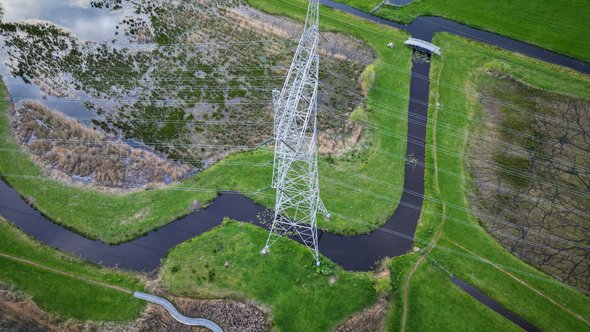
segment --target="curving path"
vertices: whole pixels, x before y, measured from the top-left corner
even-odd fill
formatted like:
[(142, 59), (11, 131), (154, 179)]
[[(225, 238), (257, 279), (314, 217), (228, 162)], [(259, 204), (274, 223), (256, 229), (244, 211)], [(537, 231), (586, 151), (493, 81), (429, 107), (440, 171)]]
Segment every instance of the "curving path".
[(144, 300), (152, 303), (157, 304), (165, 308), (170, 314), (174, 319), (183, 324), (193, 326), (198, 326), (205, 327), (209, 329), (214, 332), (223, 332), (220, 326), (213, 322), (207, 319), (199, 318), (193, 318), (182, 315), (170, 302), (160, 297), (153, 295), (145, 293), (139, 292), (135, 292), (133, 296), (136, 298)]
[[(106, 266), (149, 272), (155, 270), (169, 249), (220, 224), (224, 217), (253, 223), (263, 227), (259, 215), (270, 215), (265, 208), (236, 193), (222, 193), (210, 206), (175, 221), (138, 239), (114, 246), (109, 245), (101, 241), (90, 240), (52, 222), (26, 203), (19, 194), (4, 182), (0, 180), (0, 214), (41, 242)], [(412, 155), (419, 161), (415, 168), (406, 167), (404, 189), (399, 206), (384, 226), (387, 232), (374, 232), (369, 234), (349, 237), (340, 236), (324, 232), (320, 234), (320, 252), (348, 270), (371, 270), (376, 262), (384, 257), (391, 257), (406, 253), (413, 244), (413, 237), (420, 214), (424, 189), (424, 169), (426, 124), (429, 96), (429, 83), (430, 63), (418, 63), (413, 65), (410, 92), (409, 114), (407, 146), (407, 156)], [(377, 23), (408, 31), (416, 38), (431, 42), (434, 33), (447, 32), (496, 46), (554, 64), (563, 66), (590, 75), (590, 64), (522, 42), (489, 32), (480, 30), (438, 17), (420, 17), (407, 26), (376, 17), (343, 4), (328, 0), (320, 0), (322, 4)], [(392, 239), (391, 234), (398, 236)]]
[[(0, 180), (0, 214), (41, 242), (103, 265), (148, 272), (156, 269), (169, 249), (190, 238), (207, 231), (220, 224), (224, 217), (253, 223), (263, 227), (259, 215), (268, 215), (265, 208), (236, 193), (222, 193), (210, 206), (175, 221), (138, 239), (114, 246), (109, 245), (101, 241), (90, 240), (52, 222), (26, 203), (19, 194)], [(408, 122), (407, 156), (412, 155), (419, 161), (415, 168), (406, 167), (404, 189), (398, 208), (384, 226), (388, 232), (374, 232), (369, 234), (349, 237), (336, 235), (325, 232), (320, 234), (320, 249), (323, 254), (348, 270), (370, 270), (380, 258), (400, 255), (408, 251), (413, 243), (413, 237), (420, 214), (424, 189), (424, 167), (426, 124), (429, 96), (429, 83), (430, 63), (418, 63), (413, 65), (410, 91), (409, 116), (413, 120)], [(448, 32), (494, 45), (551, 63), (564, 66), (590, 75), (590, 64), (531, 45), (489, 32), (476, 29), (438, 17), (420, 17), (407, 26), (376, 17), (343, 4), (328, 0), (320, 0), (322, 4), (377, 23), (408, 31), (416, 38), (430, 42), (435, 32)], [(392, 240), (391, 234), (397, 235), (396, 239)]]

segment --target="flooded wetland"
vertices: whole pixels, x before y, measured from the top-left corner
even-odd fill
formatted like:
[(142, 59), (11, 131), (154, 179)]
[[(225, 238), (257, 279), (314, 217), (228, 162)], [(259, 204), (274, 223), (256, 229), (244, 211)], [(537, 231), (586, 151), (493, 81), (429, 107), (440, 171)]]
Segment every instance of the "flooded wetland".
[[(70, 142), (61, 142), (61, 146), (71, 154), (89, 153), (82, 146), (101, 144), (128, 144), (148, 151), (186, 170), (184, 176), (190, 176), (232, 152), (250, 149), (272, 137), (272, 90), (280, 88), (296, 45), (298, 22), (281, 20), (244, 6), (242, 1), (183, 2), (147, 1), (132, 3), (120, 1), (49, 1), (40, 15), (22, 11), (28, 5), (25, 0), (8, 2), (0, 29), (3, 44), (2, 53), (5, 65), (2, 69), (9, 91), (19, 109), (26, 100), (44, 104), (51, 109), (72, 117), (100, 132), (101, 139), (85, 139), (85, 143), (70, 147)], [(363, 96), (358, 78), (363, 69), (374, 59), (374, 55), (362, 42), (343, 35), (326, 33), (321, 53), (326, 56), (322, 60), (319, 122), (323, 151), (327, 153), (343, 153), (360, 138), (360, 127), (350, 120), (351, 111), (362, 106)], [(121, 158), (112, 164), (115, 169), (77, 172), (75, 167), (59, 169), (72, 179), (85, 178), (88, 183), (105, 182), (92, 174), (119, 171), (128, 162)], [(179, 179), (178, 174), (164, 174), (158, 179), (161, 183)], [(146, 184), (144, 180), (130, 178), (128, 185)], [(126, 176), (120, 174), (114, 184), (122, 184)], [(28, 137), (20, 142), (25, 146), (34, 140)], [(45, 168), (55, 168), (52, 163), (42, 163)]]

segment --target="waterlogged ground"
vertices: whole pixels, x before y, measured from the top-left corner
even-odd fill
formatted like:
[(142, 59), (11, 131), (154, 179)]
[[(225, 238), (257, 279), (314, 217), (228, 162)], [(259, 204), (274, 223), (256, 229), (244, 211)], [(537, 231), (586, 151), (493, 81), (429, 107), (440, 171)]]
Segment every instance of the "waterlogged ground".
[[(481, 116), (486, 125), (482, 125), (477, 132), (477, 139), (484, 143), (472, 144), (470, 151), (470, 165), (476, 181), (472, 197), (478, 215), (492, 235), (511, 252), (558, 279), (582, 289), (590, 289), (590, 264), (587, 247), (590, 243), (590, 222), (587, 217), (590, 206), (590, 168), (589, 128), (590, 122), (590, 101), (547, 92), (527, 86), (510, 78), (490, 74), (483, 78), (484, 94), (482, 105), (485, 112)], [(490, 100), (502, 100), (501, 104)]]
[[(19, 109), (11, 112), (11, 128), (20, 143), (35, 162), (42, 165), (47, 165), (46, 172), (52, 174), (53, 178), (61, 179), (67, 182), (70, 177), (75, 181), (85, 183), (92, 182), (103, 187), (123, 187), (127, 188), (153, 186), (161, 185), (180, 180), (190, 171), (188, 166), (168, 161), (144, 149), (132, 148), (126, 143), (111, 136), (107, 136), (98, 130), (90, 128), (58, 112), (52, 111), (42, 104), (29, 101), (24, 101)], [(98, 140), (105, 144), (97, 144)]]
[[(58, 0), (37, 1), (33, 0), (5, 0), (0, 3), (2, 22), (38, 22), (45, 21), (60, 26), (74, 34), (81, 40), (88, 41), (105, 42), (115, 34), (117, 22), (123, 18), (123, 12), (119, 13), (92, 9), (89, 2), (80, 1)], [(65, 114), (77, 117), (84, 117), (95, 116), (92, 111), (85, 109), (81, 101), (73, 101), (63, 102), (46, 94), (37, 85), (28, 83), (18, 76), (13, 76), (8, 64), (11, 58), (6, 47), (1, 47), (0, 52), (0, 73), (10, 92), (11, 97), (16, 101), (27, 99), (37, 99), (44, 98), (44, 103), (53, 108), (57, 108)], [(4, 46), (4, 36), (0, 33), (0, 44)], [(120, 39), (125, 36), (118, 36), (122, 43), (128, 42), (128, 38)], [(90, 121), (86, 118), (82, 122)]]
[[(39, 4), (31, 0), (12, 0), (3, 2), (3, 15), (0, 30), (2, 45), (0, 74), (7, 78), (8, 89), (17, 106), (25, 100), (41, 101), (50, 108), (71, 116), (108, 134), (157, 152), (169, 160), (193, 166), (193, 171), (209, 165), (231, 152), (248, 149), (270, 138), (272, 134), (272, 90), (281, 86), (291, 60), (302, 25), (270, 16), (244, 6), (242, 1), (129, 1), (115, 0), (93, 1), (50, 1)], [(361, 42), (345, 36), (327, 33), (322, 41), (321, 81), (319, 122), (322, 151), (328, 153), (345, 153), (361, 136), (360, 127), (350, 120), (350, 113), (363, 104), (363, 98), (359, 78), (361, 72), (374, 58), (372, 52)], [(29, 11), (22, 8), (36, 8)]]

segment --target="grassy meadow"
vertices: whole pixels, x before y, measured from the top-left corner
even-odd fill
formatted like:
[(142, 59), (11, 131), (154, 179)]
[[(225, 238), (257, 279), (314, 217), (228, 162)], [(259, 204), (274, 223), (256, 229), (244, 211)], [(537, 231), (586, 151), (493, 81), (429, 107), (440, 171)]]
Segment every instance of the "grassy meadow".
[[(572, 56), (583, 60), (590, 61), (590, 56), (587, 51), (590, 47), (588, 36), (590, 29), (586, 23), (590, 15), (590, 7), (586, 0), (576, 0), (570, 1), (562, 0), (554, 1), (532, 0), (524, 2), (511, 0), (507, 1), (441, 0), (417, 0), (405, 7), (383, 6), (373, 14), (381, 17), (406, 24), (411, 23), (417, 16), (441, 16), (474, 27), (498, 33), (508, 37), (538, 45), (556, 52)], [(368, 12), (380, 4), (383, 0), (336, 0)]]
[[(590, 298), (541, 272), (510, 254), (481, 227), (479, 221), (470, 213), (468, 171), (465, 159), (470, 131), (476, 129), (476, 116), (481, 110), (478, 92), (481, 77), (495, 71), (540, 89), (590, 99), (590, 80), (587, 76), (448, 34), (437, 34), (433, 41), (444, 50), (444, 58), (432, 58), (430, 107), (427, 137), (425, 199), (420, 223), (416, 233), (416, 246), (421, 248), (414, 253), (394, 258), (390, 263), (392, 293), (386, 330), (399, 331), (403, 310), (405, 282), (410, 274), (405, 330), (418, 331), (465, 330), (517, 330), (515, 325), (469, 296), (450, 281), (456, 275), (542, 330), (589, 331)], [(378, 301), (374, 277), (369, 273), (348, 273), (325, 258), (318, 272), (306, 248), (288, 239), (280, 239), (267, 257), (258, 254), (267, 232), (246, 223), (227, 222), (170, 250), (160, 270), (162, 286), (175, 295), (205, 298), (225, 297), (251, 300), (271, 309), (272, 325), (280, 331), (329, 331), (350, 316)], [(323, 200), (334, 218), (320, 225), (339, 234), (367, 233), (383, 223), (395, 209), (401, 195), (404, 175), (411, 52), (407, 47), (386, 48), (387, 42), (406, 39), (407, 33), (376, 25), (322, 6), (321, 30), (342, 32), (360, 38), (374, 50), (378, 58), (366, 75), (374, 77), (365, 109), (355, 114), (365, 125), (364, 135), (370, 135), (362, 152), (340, 159), (320, 157), (320, 181)], [(272, 152), (267, 148), (231, 155), (193, 178), (162, 188), (116, 195), (48, 180), (41, 169), (30, 160), (14, 140), (1, 140), (0, 145), (0, 175), (51, 219), (87, 236), (114, 243), (130, 240), (190, 212), (194, 201), (207, 204), (222, 190), (238, 190), (257, 202), (271, 207), (274, 202), (274, 191), (259, 192), (270, 184)], [(382, 9), (376, 14), (392, 19), (409, 21), (420, 14), (442, 15), (471, 24), (478, 11), (474, 25), (514, 37), (532, 36), (530, 42), (580, 57), (585, 43), (578, 32), (565, 27), (562, 40), (551, 39), (557, 29), (545, 24), (534, 32), (525, 30), (533, 24), (525, 19), (528, 10), (538, 9), (548, 19), (576, 11), (560, 24), (570, 27), (586, 12), (577, 2), (559, 8), (534, 0), (524, 9), (512, 2), (493, 4), (419, 1), (401, 10)], [(1, 257), (0, 280), (10, 282), (52, 313), (84, 320), (127, 320), (135, 318), (144, 306), (127, 294), (91, 284), (74, 283), (67, 277)], [(87, 264), (40, 246), (4, 222), (0, 223), (0, 252), (91, 279), (133, 290), (144, 288), (137, 278)], [(304, 18), (307, 0), (248, 0), (249, 4), (266, 12), (298, 19)], [(11, 132), (5, 115), (11, 104), (4, 88), (0, 93), (0, 135)], [(369, 11), (378, 1), (341, 0)], [(494, 18), (480, 15), (496, 5)], [(423, 254), (428, 255), (413, 273), (409, 273)], [(92, 306), (82, 305), (89, 296), (95, 300)], [(432, 241), (436, 244), (430, 252), (427, 245)]]
[[(320, 157), (320, 181), (323, 200), (333, 216), (329, 222), (320, 224), (330, 231), (343, 234), (365, 233), (384, 223), (398, 205), (403, 185), (403, 170), (405, 163), (407, 112), (411, 58), (409, 48), (386, 48), (388, 40), (407, 38), (407, 33), (372, 24), (343, 13), (322, 7), (322, 29), (346, 33), (363, 40), (376, 52), (378, 59), (372, 67), (374, 78), (362, 118), (369, 145), (353, 155), (340, 159)], [(0, 174), (20, 193), (31, 200), (38, 209), (53, 220), (90, 238), (102, 240), (109, 243), (119, 243), (132, 239), (188, 213), (193, 202), (197, 199), (202, 205), (212, 200), (219, 191), (228, 190), (242, 191), (257, 202), (271, 207), (274, 203), (274, 192), (257, 193), (270, 185), (272, 169), (272, 153), (269, 149), (235, 154), (218, 163), (192, 178), (165, 188), (121, 194), (112, 194), (81, 187), (67, 185), (45, 178), (42, 171), (21, 151), (13, 139), (0, 140)], [(306, 10), (306, 1), (274, 2), (256, 0), (249, 3), (272, 13), (302, 19)], [(0, 135), (9, 136), (10, 130), (6, 113), (9, 105), (5, 89), (3, 89), (0, 102)], [(390, 198), (386, 201), (375, 201), (372, 195), (357, 190), (354, 201), (349, 199), (350, 188), (362, 188)]]
[[(133, 298), (132, 294), (119, 290), (102, 286), (95, 283), (106, 284), (130, 291), (144, 290), (143, 282), (137, 277), (124, 273), (100, 267), (54, 250), (38, 243), (0, 217), (0, 282), (9, 285), (11, 289), (26, 294), (45, 311), (60, 318), (96, 321), (128, 321), (138, 318), (145, 307), (145, 302)], [(20, 259), (16, 261), (13, 257)]]
[(375, 302), (378, 297), (374, 288), (372, 273), (347, 273), (322, 256), (322, 264), (318, 273), (307, 248), (289, 239), (280, 239), (272, 248), (271, 253), (261, 257), (259, 244), (264, 242), (267, 236), (267, 232), (255, 226), (245, 223), (229, 221), (218, 227), (171, 250), (165, 260), (160, 272), (163, 286), (176, 295), (205, 298), (226, 297), (252, 299), (271, 309), (273, 327), (280, 331), (328, 331), (349, 316)]
[[(478, 220), (471, 214), (468, 194), (471, 188), (467, 180), (471, 178), (464, 160), (470, 131), (477, 126), (475, 115), (481, 111), (478, 96), (478, 77), (494, 72), (499, 72), (512, 78), (538, 88), (585, 98), (590, 98), (590, 78), (580, 74), (448, 34), (437, 34), (434, 40), (446, 50), (444, 58), (434, 57), (431, 72), (431, 93), (427, 139), (427, 165), (424, 194), (432, 198), (425, 200), (419, 227), (416, 234), (416, 245), (423, 248), (434, 238), (437, 230), (441, 230), (440, 238), (428, 258), (417, 270), (410, 282), (407, 330), (436, 331), (447, 328), (450, 321), (455, 330), (474, 330), (474, 319), (469, 317), (471, 310), (482, 311), (477, 301), (463, 293), (450, 280), (452, 274), (461, 278), (521, 317), (543, 330), (572, 331), (589, 330), (590, 326), (584, 318), (590, 317), (590, 297), (554, 279), (516, 258), (493, 239), (479, 224)], [(397, 294), (394, 298), (389, 319), (389, 330), (398, 331), (403, 299)], [(478, 325), (488, 319), (487, 326), (494, 326), (505, 318), (485, 309), (487, 318), (479, 317)], [(401, 266), (393, 275), (403, 274), (399, 280), (405, 280), (410, 263)], [(436, 83), (440, 71), (441, 85)], [(391, 265), (396, 266), (397, 257)]]

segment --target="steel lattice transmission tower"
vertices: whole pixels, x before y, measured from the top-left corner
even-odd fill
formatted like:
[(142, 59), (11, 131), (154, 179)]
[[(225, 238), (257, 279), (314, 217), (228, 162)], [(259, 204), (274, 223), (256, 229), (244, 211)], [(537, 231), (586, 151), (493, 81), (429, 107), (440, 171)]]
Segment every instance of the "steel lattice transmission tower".
[(272, 187), (276, 189), (276, 198), (274, 220), (266, 244), (261, 253), (266, 254), (271, 246), (283, 235), (297, 235), (311, 252), (319, 267), (318, 237), (316, 225), (317, 214), (322, 213), (329, 219), (329, 215), (320, 197), (318, 177), (317, 146), (317, 105), (319, 58), (318, 54), (319, 30), (319, 0), (310, 0), (304, 29), (288, 74), (281, 91), (273, 90), (275, 148)]

